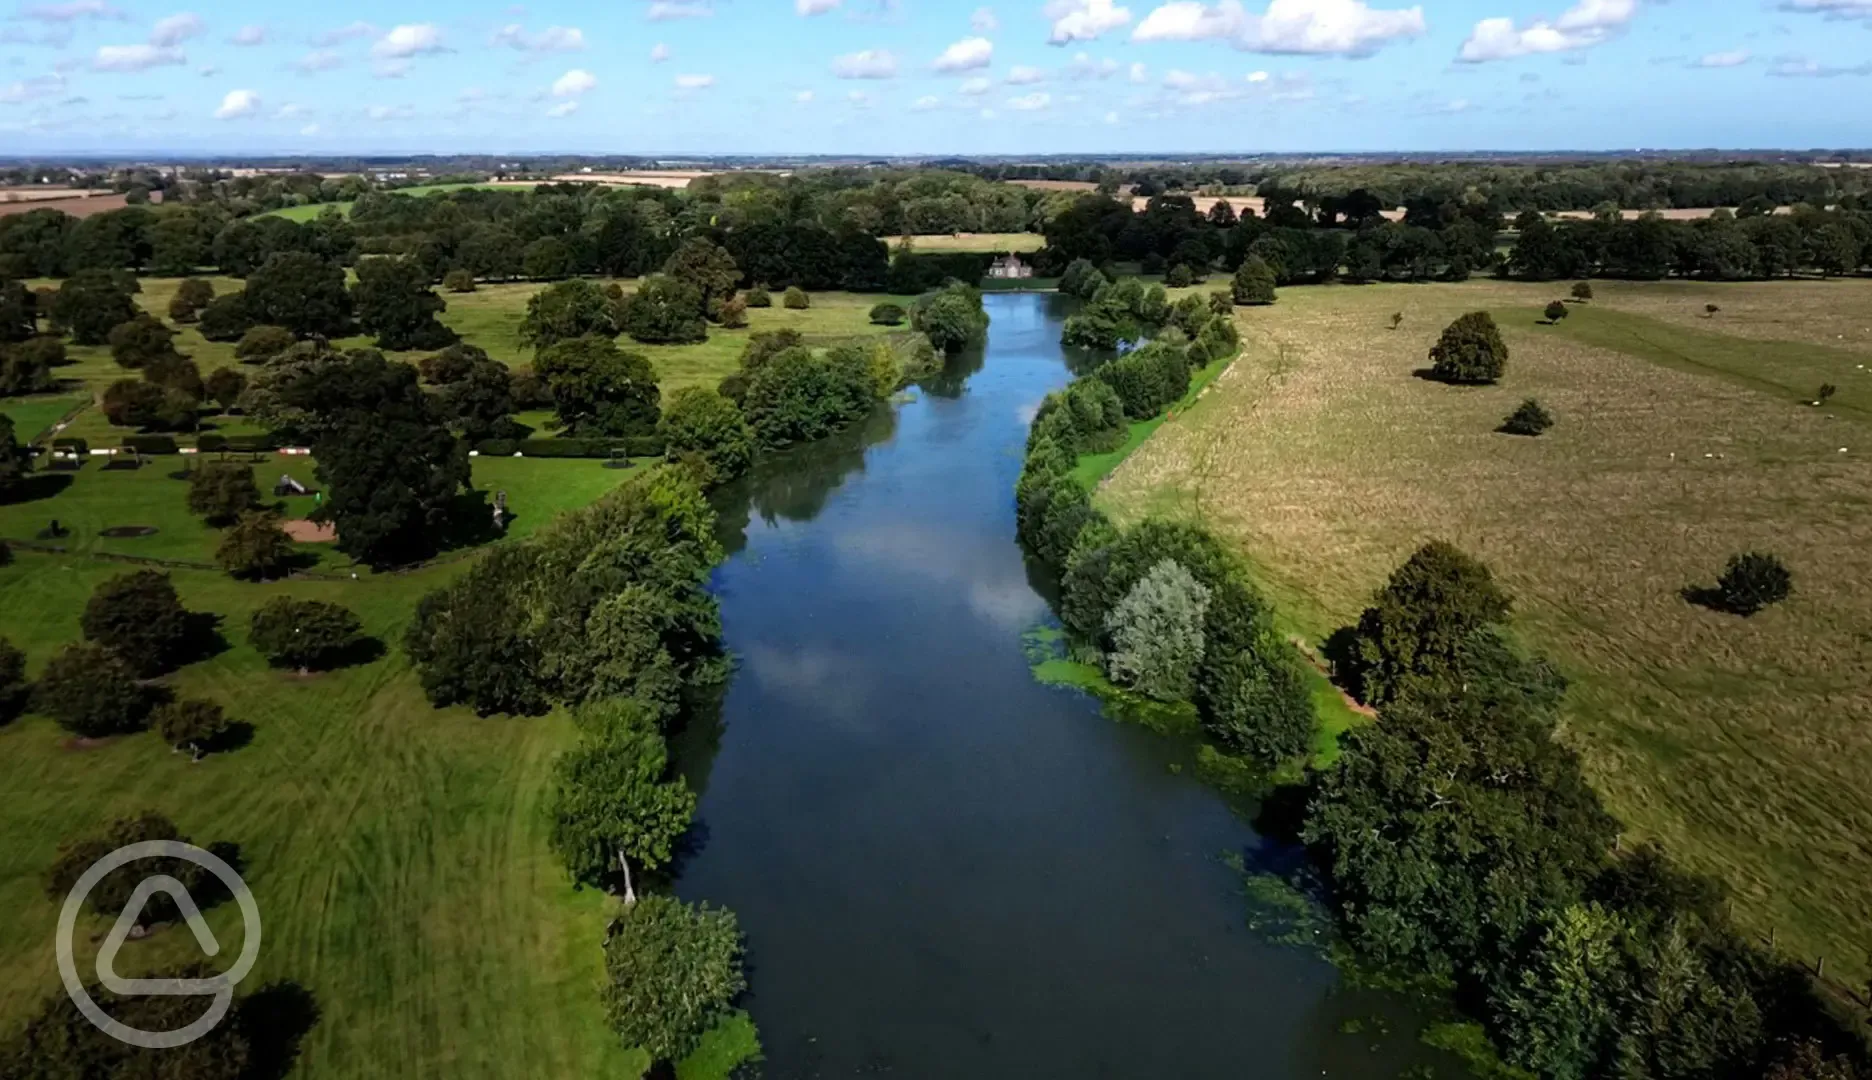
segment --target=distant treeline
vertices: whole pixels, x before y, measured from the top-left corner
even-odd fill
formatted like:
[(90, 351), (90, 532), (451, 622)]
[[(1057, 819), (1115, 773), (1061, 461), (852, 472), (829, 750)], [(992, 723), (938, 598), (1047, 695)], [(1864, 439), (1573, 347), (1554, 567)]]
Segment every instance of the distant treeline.
[(1761, 163), (1710, 164), (1657, 161), (1623, 161), (1572, 165), (1469, 163), (1420, 164), (1404, 162), (1343, 165), (1301, 165), (1206, 162), (1193, 164), (1105, 165), (1097, 162), (969, 165), (967, 170), (988, 179), (1074, 181), (1113, 185), (1145, 197), (1161, 193), (1258, 195), (1271, 200), (1316, 207), (1324, 200), (1363, 191), (1377, 197), (1387, 210), (1418, 203), (1475, 203), (1509, 216), (1525, 210), (1586, 211), (1608, 204), (1627, 210), (1736, 207), (1755, 201), (1771, 207), (1804, 203), (1829, 207), (1872, 193), (1872, 170), (1803, 164)]
[(1481, 202), (1413, 203), (1401, 222), (1383, 218), (1384, 200), (1358, 189), (1343, 197), (1325, 198), (1313, 212), (1287, 201), (1268, 202), (1265, 215), (1237, 213), (1225, 202), (1200, 215), (1188, 196), (1158, 195), (1137, 212), (1116, 199), (1084, 194), (1043, 226), (1048, 245), (1033, 256), (1042, 274), (1057, 274), (1078, 257), (1101, 266), (1136, 261), (1146, 273), (1167, 272), (1184, 265), (1196, 279), (1217, 268), (1232, 272), (1253, 254), (1271, 266), (1280, 285), (1334, 280), (1377, 281), (1463, 280), (1478, 272), (1542, 279), (1599, 275), (1654, 279), (1672, 275), (1727, 280), (1777, 276), (1801, 272), (1852, 273), (1872, 263), (1872, 210), (1824, 210), (1804, 205), (1791, 214), (1770, 215), (1754, 206), (1739, 217), (1724, 210), (1702, 221), (1672, 221), (1650, 214), (1624, 221), (1613, 207), (1587, 221), (1551, 222), (1529, 211), (1514, 221), (1521, 234), (1509, 253), (1496, 250), (1496, 237), (1509, 222)]

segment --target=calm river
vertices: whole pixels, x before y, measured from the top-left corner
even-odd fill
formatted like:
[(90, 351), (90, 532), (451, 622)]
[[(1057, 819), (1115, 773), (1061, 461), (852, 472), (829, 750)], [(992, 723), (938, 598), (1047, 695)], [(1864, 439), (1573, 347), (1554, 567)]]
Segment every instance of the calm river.
[(713, 579), (738, 667), (724, 700), (719, 745), (686, 747), (701, 794), (702, 847), (681, 866), (679, 893), (732, 906), (749, 940), (752, 1013), (763, 1035), (766, 1077), (1088, 1078), (1093, 1077), (1391, 1077), (1428, 1058), (1406, 1006), (1386, 995), (1345, 989), (1332, 967), (1308, 952), (1269, 943), (1248, 928), (1239, 876), (1223, 860), (1264, 854), (1254, 829), (1177, 764), (1190, 748), (1102, 716), (1094, 699), (1034, 682), (1020, 634), (1049, 616), (1016, 546), (1012, 495), (1029, 421), (1042, 396), (1071, 379), (1058, 339), (1065, 300), (1045, 293), (988, 296), (992, 324), (985, 349), (957, 359), (911, 401), (829, 441), (781, 456), (717, 498), (730, 557)]

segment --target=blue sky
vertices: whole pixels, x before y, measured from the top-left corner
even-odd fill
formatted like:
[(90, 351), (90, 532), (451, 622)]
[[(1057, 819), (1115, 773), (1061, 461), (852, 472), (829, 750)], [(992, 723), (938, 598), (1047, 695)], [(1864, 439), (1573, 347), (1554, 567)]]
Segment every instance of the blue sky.
[(1205, 152), (1673, 147), (1872, 146), (1872, 0), (1171, 0), (606, 0), (602, 3), (349, 0), (290, 5), (210, 0), (25, 0), (0, 22), (0, 154), (47, 151), (242, 152), (996, 153)]

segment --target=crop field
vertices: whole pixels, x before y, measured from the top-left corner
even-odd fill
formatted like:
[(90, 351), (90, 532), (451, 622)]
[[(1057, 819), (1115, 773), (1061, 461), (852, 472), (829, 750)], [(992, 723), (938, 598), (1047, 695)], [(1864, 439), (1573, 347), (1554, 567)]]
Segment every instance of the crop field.
[[(907, 305), (911, 298), (837, 292), (812, 293), (810, 309), (784, 309), (776, 292), (773, 307), (749, 309), (749, 327), (737, 331), (711, 326), (707, 342), (690, 345), (643, 345), (620, 336), (620, 347), (649, 357), (664, 393), (690, 385), (713, 386), (735, 370), (748, 337), (754, 332), (786, 328), (797, 329), (810, 344), (824, 345), (859, 336), (889, 332), (892, 328), (872, 325), (867, 314), (874, 305), (888, 300)], [(470, 294), (441, 293), (448, 305), (440, 320), (503, 363), (514, 366), (531, 363), (533, 350), (517, 337), (528, 299), (545, 285), (535, 282), (483, 285)], [(108, 347), (66, 345), (71, 364), (56, 371), (67, 384), (58, 394), (5, 401), (4, 410), (15, 419), (18, 438), (30, 438), (61, 417), (78, 402), (99, 395), (112, 381), (131, 376), (112, 360)], [(193, 325), (174, 326), (176, 347), (195, 361), (204, 374), (223, 366), (246, 370), (234, 356), (234, 343), (207, 342)], [(83, 411), (62, 434), (89, 439), (95, 446), (116, 445), (126, 430), (110, 426), (101, 412), (94, 408)], [(143, 277), (137, 303), (163, 319), (180, 279)], [(202, 430), (228, 435), (256, 433), (260, 430), (237, 416), (208, 416)], [(240, 279), (211, 277), (217, 295), (242, 288)], [(337, 341), (341, 347), (370, 347), (368, 336)], [(415, 363), (425, 352), (391, 353), (392, 357)], [(545, 415), (521, 417), (536, 428)], [(635, 288), (635, 280), (618, 281), (627, 293)], [(38, 279), (33, 286), (57, 283)]]
[[(1737, 918), (1799, 959), (1826, 958), (1829, 977), (1857, 984), (1869, 971), (1872, 800), (1872, 549), (1872, 280), (1723, 284), (1593, 282), (1597, 297), (1550, 326), (1538, 314), (1567, 284), (1378, 285), (1285, 289), (1273, 307), (1246, 312), (1244, 356), (1113, 473), (1098, 498), (1123, 519), (1149, 512), (1200, 517), (1239, 544), (1293, 626), (1314, 641), (1353, 619), (1390, 570), (1425, 540), (1448, 539), (1487, 562), (1517, 599), (1514, 633), (1554, 657), (1573, 681), (1565, 728), (1609, 805), (1638, 839), (1656, 839), (1689, 867), (1724, 878), (1735, 891)], [(1513, 352), (1505, 378), (1496, 386), (1460, 389), (1414, 377), (1443, 326), (1471, 309), (1493, 312)], [(1680, 591), (1712, 583), (1730, 555), (1753, 548), (1779, 554), (1796, 576), (1793, 598), (1748, 620), (1690, 605)], [(1525, 397), (1537, 397), (1558, 420), (1540, 439), (1500, 435), (1493, 429)], [(1823, 382), (1839, 389), (1823, 408), (1808, 404)]]

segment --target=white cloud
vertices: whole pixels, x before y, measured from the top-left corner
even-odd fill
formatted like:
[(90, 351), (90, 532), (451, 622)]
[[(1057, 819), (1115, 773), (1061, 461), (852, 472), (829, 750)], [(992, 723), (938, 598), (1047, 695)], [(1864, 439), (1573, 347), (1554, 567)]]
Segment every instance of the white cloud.
[(184, 64), (187, 58), (179, 48), (146, 44), (115, 46), (100, 46), (95, 53), (91, 66), (94, 70), (112, 72), (138, 72), (159, 66)]
[(1108, 111), (1104, 117), (1104, 123), (1108, 125), (1118, 125), (1121, 121), (1118, 113), (1114, 111)]
[(696, 0), (656, 0), (647, 7), (646, 18), (651, 21), (668, 21), (681, 19), (710, 17), (714, 14), (712, 5)]
[(372, 72), (375, 77), (387, 79), (402, 78), (410, 70), (410, 61), (406, 59), (380, 59), (373, 64)]
[(649, 56), (651, 63), (662, 63), (668, 61), (671, 56), (670, 47), (665, 43), (659, 42), (652, 47)]
[(316, 36), (312, 41), (316, 46), (327, 47), (353, 40), (377, 35), (378, 31), (374, 25), (360, 20)]
[(989, 121), (996, 119), (997, 114), (992, 108), (985, 108), (980, 110), (979, 115), (982, 120)]
[(15, 104), (39, 98), (51, 96), (62, 91), (66, 80), (60, 75), (48, 75), (15, 82), (10, 85), (0, 89), (0, 103)]
[(1047, 108), (1051, 102), (1051, 96), (1045, 92), (1035, 92), (1023, 96), (1009, 99), (1006, 103), (1009, 108), (1019, 111), (1035, 111)]
[[(1211, 6), (1192, 0), (1177, 0), (1154, 9), (1132, 33), (1132, 41), (1164, 41), (1225, 40), (1240, 50), (1269, 53), (1369, 56), (1388, 43), (1424, 34), (1427, 27), (1421, 6), (1391, 10), (1374, 8), (1362, 0), (1271, 0), (1264, 14), (1250, 14), (1238, 0), (1224, 0)], [(1588, 3), (1617, 2), (1621, 0), (1583, 0)]]
[(913, 111), (929, 111), (939, 108), (941, 104), (941, 99), (933, 95), (927, 95), (917, 99), (911, 106)]
[(1636, 13), (1638, 0), (1580, 0), (1552, 22), (1537, 20), (1520, 27), (1509, 17), (1485, 19), (1477, 23), (1459, 51), (1458, 60), (1467, 63), (1478, 63), (1583, 49), (1602, 43), (1622, 31)]
[(224, 120), (253, 116), (261, 106), (261, 99), (255, 91), (244, 89), (237, 89), (227, 93), (213, 115), (215, 119)]
[(1133, 62), (1130, 66), (1128, 75), (1129, 81), (1135, 84), (1142, 84), (1148, 81), (1148, 69), (1142, 62)]
[(675, 77), (674, 84), (677, 88), (684, 90), (698, 90), (710, 88), (715, 85), (715, 77), (711, 74), (680, 74)]
[(1104, 33), (1126, 25), (1132, 20), (1129, 8), (1115, 6), (1112, 0), (1049, 0), (1043, 10), (1044, 15), (1053, 22), (1048, 42), (1056, 45), (1076, 41), (1096, 39)]
[(999, 28), (999, 21), (991, 8), (981, 7), (975, 10), (970, 19), (970, 27), (978, 34), (992, 33)]
[(1045, 72), (1039, 68), (1017, 65), (1010, 70), (1005, 80), (1009, 85), (1028, 85), (1045, 81)]
[(832, 70), (835, 76), (846, 79), (886, 79), (894, 77), (897, 72), (897, 58), (888, 50), (866, 50), (840, 56), (833, 61)]
[(1799, 57), (1781, 57), (1769, 68), (1769, 75), (1777, 77), (1801, 77), (1824, 78), (1872, 75), (1872, 62), (1849, 67), (1827, 66)]
[(518, 23), (504, 26), (492, 36), (491, 43), (497, 46), (504, 46), (525, 52), (554, 52), (583, 50), (587, 46), (581, 29), (573, 27), (551, 26), (535, 34), (530, 34)]
[(186, 12), (172, 15), (159, 20), (153, 27), (149, 40), (150, 44), (160, 47), (173, 47), (185, 40), (201, 33), (204, 25), (202, 19), (194, 13)]
[(965, 81), (960, 85), (959, 90), (962, 94), (976, 96), (987, 93), (992, 87), (992, 81), (985, 77), (974, 77)]
[(299, 134), (306, 137), (316, 136), (320, 131), (320, 125), (316, 123), (312, 123), (304, 126), (300, 129)]
[(274, 111), (273, 118), (277, 120), (294, 118), (305, 114), (309, 111), (305, 106), (295, 103), (287, 103)]
[(552, 96), (564, 98), (576, 98), (588, 92), (598, 84), (595, 76), (583, 69), (570, 69), (553, 82), (550, 89)]
[(397, 59), (445, 51), (439, 28), (430, 23), (398, 25), (372, 45), (372, 55), (380, 58)]
[(1256, 71), (1249, 74), (1246, 78), (1249, 83), (1254, 84), (1264, 83), (1268, 81), (1270, 77), (1269, 73), (1265, 71)]
[(389, 120), (406, 118), (413, 115), (413, 110), (408, 106), (392, 106), (379, 104), (369, 106), (366, 111), (366, 116), (373, 121), (380, 122)]
[(214, 65), (205, 65), (197, 69), (197, 74), (202, 77), (212, 77), (219, 74), (220, 68)]
[(802, 105), (811, 103), (815, 96), (813, 91), (809, 90), (802, 90), (795, 93), (794, 98), (795, 102)]
[(837, 9), (840, 5), (841, 0), (795, 0), (795, 6), (797, 14), (803, 17), (809, 17), (827, 13)]
[(332, 70), (343, 65), (343, 59), (335, 51), (328, 49), (317, 49), (296, 60), (292, 66), (302, 73), (311, 74)]
[(249, 25), (243, 27), (230, 37), (229, 43), (237, 46), (248, 47), (262, 45), (266, 40), (266, 31), (264, 27), (257, 25)]
[(579, 107), (579, 101), (573, 100), (558, 103), (549, 108), (546, 115), (553, 118), (565, 117), (577, 111)]
[(1081, 79), (1106, 79), (1117, 73), (1123, 67), (1118, 61), (1108, 58), (1094, 60), (1087, 52), (1079, 52), (1074, 56), (1067, 69), (1070, 76)]
[(44, 4), (25, 7), (20, 12), (20, 17), (36, 21), (65, 23), (84, 19), (99, 20), (121, 20), (126, 18), (124, 12), (104, 0), (69, 0), (69, 2)]
[(1750, 61), (1751, 55), (1746, 49), (1706, 54), (1695, 61), (1693, 66), (1701, 68), (1730, 68), (1745, 65)]
[(852, 90), (847, 93), (847, 101), (854, 107), (863, 109), (871, 107), (873, 100), (869, 93), (861, 90)]
[(940, 72), (958, 72), (983, 68), (992, 62), (994, 44), (984, 37), (971, 37), (953, 43), (934, 61), (933, 68)]

